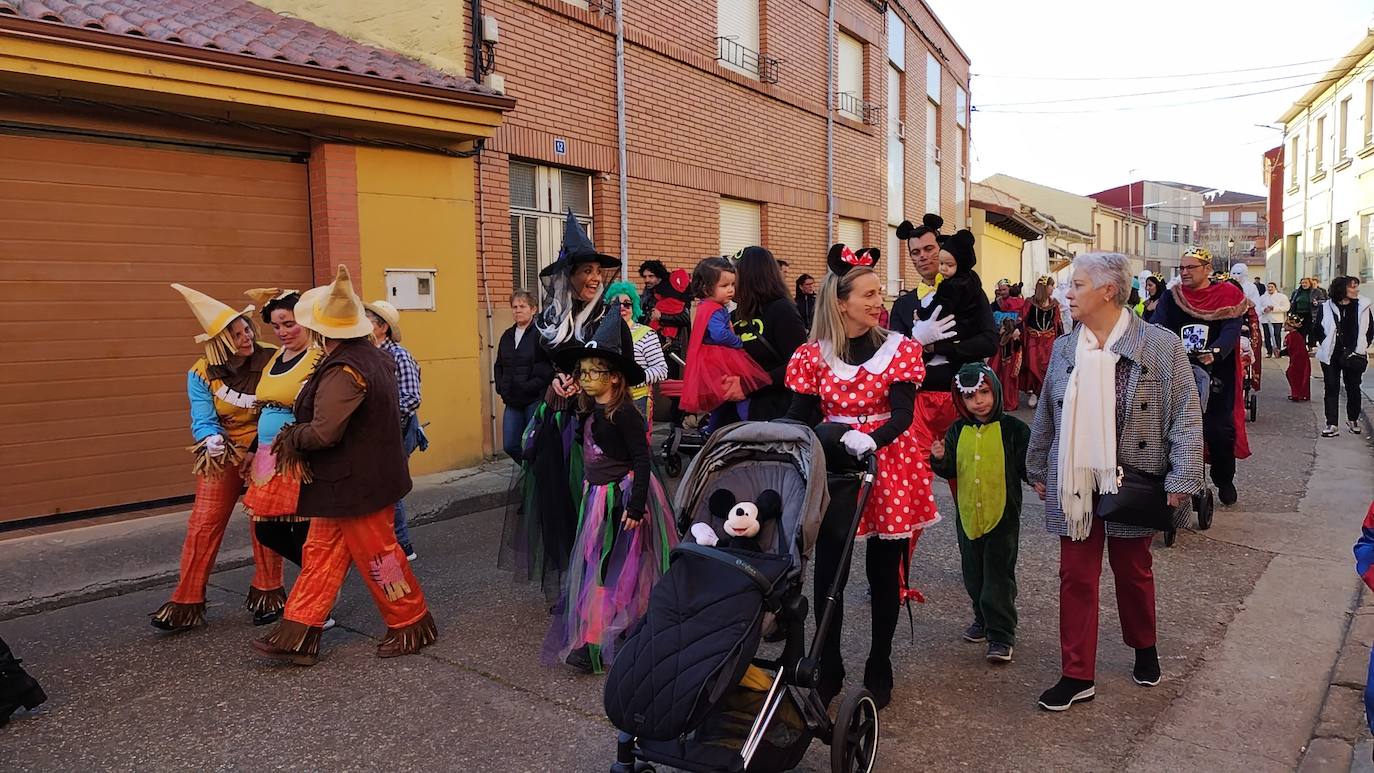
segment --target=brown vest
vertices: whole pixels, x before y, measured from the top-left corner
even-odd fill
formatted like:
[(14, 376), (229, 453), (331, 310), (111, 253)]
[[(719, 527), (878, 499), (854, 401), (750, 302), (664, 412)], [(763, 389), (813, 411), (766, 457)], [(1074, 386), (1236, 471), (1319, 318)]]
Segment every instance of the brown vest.
[(392, 356), (374, 346), (366, 339), (345, 340), (322, 361), (297, 398), (294, 411), (297, 423), (312, 421), (319, 382), (326, 371), (347, 365), (362, 375), (367, 384), (366, 395), (349, 420), (340, 442), (332, 447), (306, 453), (313, 481), (302, 486), (297, 511), (303, 515), (323, 517), (344, 517), (370, 514), (399, 501), (412, 487), (402, 440), (396, 367)]

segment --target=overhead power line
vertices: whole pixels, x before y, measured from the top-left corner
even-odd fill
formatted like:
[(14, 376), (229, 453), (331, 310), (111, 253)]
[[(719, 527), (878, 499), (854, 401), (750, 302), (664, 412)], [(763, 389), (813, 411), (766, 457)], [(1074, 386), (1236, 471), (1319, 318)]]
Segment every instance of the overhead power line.
[(1359, 58), (1353, 54), (1334, 59), (1319, 59), (1284, 64), (1194, 73), (1122, 76), (1049, 76), (1027, 75), (1005, 75), (981, 73), (973, 73), (973, 77), (995, 79), (1018, 80), (1086, 81), (1162, 80), (1193, 77), (1200, 77), (1272, 70), (1329, 62), (1331, 67), (1347, 59)]
[(1214, 89), (1250, 85), (1301, 78), (1310, 78), (1326, 74), (1322, 72), (1298, 73), (1268, 78), (1226, 82), (1206, 85), (1109, 95), (1089, 96), (1035, 101), (991, 103), (982, 107), (1002, 107), (1048, 105), (1097, 101), (1193, 92)]

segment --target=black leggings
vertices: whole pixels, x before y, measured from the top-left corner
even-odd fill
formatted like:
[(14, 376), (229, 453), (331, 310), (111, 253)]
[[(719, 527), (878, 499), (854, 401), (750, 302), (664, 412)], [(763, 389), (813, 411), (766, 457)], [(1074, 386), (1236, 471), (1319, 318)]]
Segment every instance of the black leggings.
[(1339, 410), (1340, 384), (1344, 380), (1347, 402), (1347, 417), (1350, 422), (1358, 421), (1361, 401), (1361, 385), (1363, 373), (1368, 364), (1361, 358), (1352, 358), (1345, 354), (1333, 353), (1332, 359), (1346, 363), (1342, 367), (1321, 363), (1324, 382), (1324, 406), (1327, 425), (1338, 425)]
[[(833, 581), (839, 575), (835, 611), (821, 648), (819, 667), (821, 684), (836, 688), (843, 683), (845, 674), (841, 652), (844, 603), (843, 598), (850, 567), (839, 565), (854, 513), (855, 495), (851, 488), (847, 497), (835, 487), (832, 491), (832, 501), (821, 526), (815, 553), (814, 595), (816, 599), (816, 621), (820, 620), (825, 613), (826, 596)], [(865, 674), (865, 683), (871, 686), (892, 688), (891, 650), (900, 610), (900, 571), (909, 549), (909, 539), (882, 539), (874, 537), (867, 540), (865, 566), (868, 582), (871, 589), (872, 638)]]
[(258, 542), (299, 567), (302, 563), (302, 552), (309, 530), (309, 521), (287, 521), (278, 519), (254, 521), (254, 529)]

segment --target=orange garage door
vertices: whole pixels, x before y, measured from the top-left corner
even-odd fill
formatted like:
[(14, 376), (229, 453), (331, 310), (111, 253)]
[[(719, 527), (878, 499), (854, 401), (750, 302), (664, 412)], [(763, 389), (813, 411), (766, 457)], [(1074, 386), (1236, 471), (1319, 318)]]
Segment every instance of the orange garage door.
[[(146, 501), (191, 494), (186, 372), (199, 353), (191, 338), (199, 331), (183, 299), (167, 285), (178, 281), (232, 304), (247, 304), (242, 290), (257, 286), (308, 287), (312, 275), (306, 165), (283, 157), (234, 154), (43, 137), (0, 135), (0, 344), (0, 522)], [(259, 336), (274, 341), (269, 329)]]

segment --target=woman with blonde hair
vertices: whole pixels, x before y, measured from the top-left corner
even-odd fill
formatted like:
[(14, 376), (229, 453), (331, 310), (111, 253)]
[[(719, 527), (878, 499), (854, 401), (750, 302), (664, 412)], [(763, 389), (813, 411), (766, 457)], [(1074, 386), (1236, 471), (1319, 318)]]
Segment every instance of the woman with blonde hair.
[[(831, 473), (855, 466), (870, 455), (876, 456), (878, 475), (858, 525), (857, 538), (866, 539), (866, 573), (872, 592), (872, 638), (863, 681), (880, 708), (889, 703), (893, 686), (891, 648), (901, 603), (904, 571), (913, 537), (940, 519), (930, 487), (932, 473), (919, 449), (913, 424), (916, 393), (925, 375), (921, 344), (877, 325), (883, 304), (882, 283), (873, 268), (879, 257), (878, 249), (853, 250), (841, 244), (832, 247), (827, 261), (828, 271), (819, 289), (810, 342), (796, 349), (788, 366), (785, 385), (796, 393), (787, 417), (814, 425), (817, 415), (822, 419), (816, 430), (825, 448)], [(841, 592), (849, 571), (840, 562), (851, 533), (857, 492), (853, 484), (841, 485), (837, 475), (817, 542), (815, 585), (823, 595), (839, 576)], [(821, 649), (818, 688), (827, 702), (840, 692), (845, 676), (839, 649), (843, 610), (842, 593), (835, 593), (833, 620)], [(817, 604), (817, 616), (825, 614), (825, 600)]]

